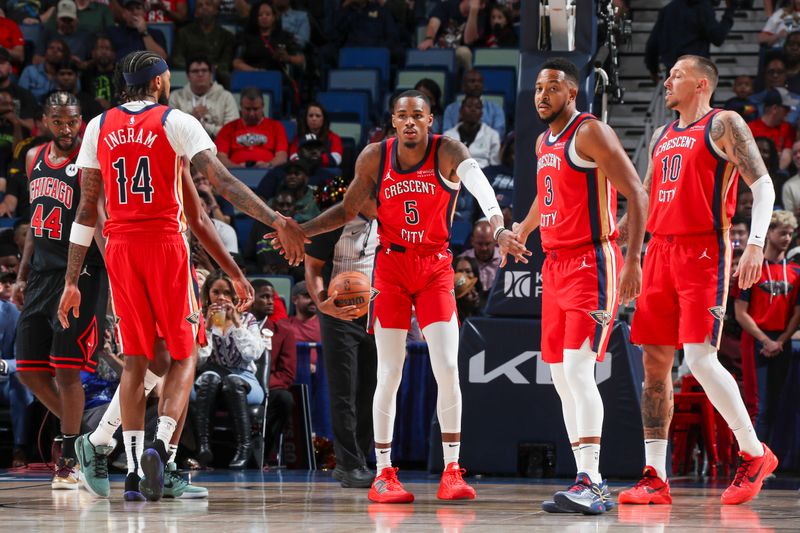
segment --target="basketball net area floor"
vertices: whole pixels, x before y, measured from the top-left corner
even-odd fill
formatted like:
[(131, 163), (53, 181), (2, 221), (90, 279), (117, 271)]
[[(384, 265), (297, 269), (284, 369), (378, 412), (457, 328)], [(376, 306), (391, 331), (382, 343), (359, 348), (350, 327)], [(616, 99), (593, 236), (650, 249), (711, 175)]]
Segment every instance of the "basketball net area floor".
[[(415, 503), (402, 505), (374, 504), (367, 500), (367, 489), (342, 489), (327, 472), (284, 471), (244, 472), (214, 471), (195, 474), (192, 481), (209, 488), (209, 500), (164, 500), (156, 502), (122, 502), (122, 475), (112, 475), (112, 498), (96, 499), (85, 491), (51, 491), (49, 476), (0, 474), (0, 532), (90, 533), (95, 532), (146, 533), (191, 531), (248, 532), (366, 532), (385, 533), (406, 531), (454, 533), (488, 531), (499, 533), (522, 531), (549, 531), (559, 533), (600, 533), (620, 531), (655, 533), (670, 531), (733, 531), (764, 532), (800, 530), (800, 496), (796, 480), (783, 477), (769, 481), (757, 499), (741, 506), (721, 506), (719, 496), (727, 484), (723, 481), (701, 484), (682, 479), (672, 480), (673, 506), (619, 506), (601, 516), (544, 513), (540, 503), (568, 485), (568, 481), (503, 478), (467, 478), (478, 493), (475, 501), (443, 502), (436, 499), (439, 477), (419, 472), (400, 471), (401, 481), (416, 495)], [(611, 483), (615, 501), (617, 493), (631, 483)]]

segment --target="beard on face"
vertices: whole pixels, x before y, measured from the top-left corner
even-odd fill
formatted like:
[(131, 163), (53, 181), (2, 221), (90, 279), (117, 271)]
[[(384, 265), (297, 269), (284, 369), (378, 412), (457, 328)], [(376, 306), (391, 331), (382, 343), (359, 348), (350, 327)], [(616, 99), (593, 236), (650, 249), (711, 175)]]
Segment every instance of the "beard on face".
[(66, 152), (71, 151), (76, 147), (78, 141), (78, 137), (76, 136), (71, 138), (63, 137), (56, 137), (56, 143), (60, 149)]
[(559, 118), (563, 113), (565, 108), (565, 104), (559, 109), (553, 111), (550, 116), (544, 117), (537, 112), (539, 119), (547, 125), (551, 124), (553, 122)]
[(414, 148), (418, 145), (418, 142), (414, 141), (404, 141), (404, 146), (409, 149), (413, 149)]

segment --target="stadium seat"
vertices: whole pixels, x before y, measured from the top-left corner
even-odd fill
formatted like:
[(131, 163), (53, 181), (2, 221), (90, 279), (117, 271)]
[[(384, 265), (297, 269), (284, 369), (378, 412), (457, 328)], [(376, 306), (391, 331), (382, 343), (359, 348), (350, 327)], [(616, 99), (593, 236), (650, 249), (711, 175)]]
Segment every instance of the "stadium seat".
[(247, 87), (254, 86), (265, 92), (271, 93), (272, 97), (271, 105), (276, 109), (281, 109), (282, 99), (282, 73), (278, 71), (235, 71), (232, 73), (231, 86), (231, 91), (237, 92)]
[(443, 97), (443, 101), (448, 102), (450, 95), (450, 88), (448, 71), (441, 69), (405, 69), (399, 71), (397, 80), (396, 89), (410, 89), (414, 87), (418, 81), (424, 78), (429, 78), (436, 82), (442, 90)]
[(42, 24), (20, 24), (19, 27), (23, 36), (23, 37), (26, 42), (37, 43), (42, 29)]
[(455, 50), (447, 48), (433, 48), (428, 50), (408, 49), (406, 53), (406, 68), (415, 67), (440, 67), (452, 72), (456, 70), (456, 65)]
[(234, 221), (235, 229), (240, 252), (241, 254), (245, 250), (251, 231), (255, 221), (252, 217), (244, 213), (235, 214)]
[(475, 50), (475, 55), (473, 64), (475, 68), (484, 67), (512, 67), (517, 72), (519, 67), (520, 51), (515, 48), (479, 48)]
[(357, 90), (366, 91), (370, 94), (371, 100), (371, 104), (374, 105), (378, 102), (380, 90), (380, 70), (374, 69), (341, 69), (331, 70), (328, 75), (328, 90)]
[[(270, 92), (265, 91), (262, 93), (264, 102), (264, 110), (265, 116), (272, 118), (272, 96)], [(236, 91), (232, 92), (238, 108), (240, 108), (241, 104), (241, 93)]]
[(487, 93), (496, 93), (504, 96), (506, 114), (509, 115), (516, 100), (517, 81), (516, 70), (509, 67), (477, 67), (483, 76), (484, 84), (484, 91)]
[(332, 122), (330, 125), (330, 129), (341, 137), (351, 139), (354, 143), (356, 147), (361, 146), (363, 143), (364, 129), (360, 123), (354, 122)]
[(152, 22), (147, 24), (148, 28), (158, 30), (163, 33), (166, 41), (166, 51), (169, 58), (172, 54), (173, 46), (175, 38), (175, 28), (173, 22)]
[(172, 89), (178, 89), (188, 85), (188, 77), (186, 71), (182, 69), (176, 69), (174, 70), (170, 70), (171, 74), (170, 80), (170, 84)]
[(297, 123), (292, 119), (287, 120), (282, 120), (280, 121), (284, 127), (286, 131), (287, 139), (290, 144), (294, 141), (297, 134)]
[(384, 88), (388, 87), (390, 75), (390, 66), (391, 66), (389, 49), (385, 47), (346, 47), (339, 50), (339, 69), (352, 68), (375, 68), (379, 70), (381, 75), (381, 82)]
[(369, 97), (368, 93), (361, 91), (327, 91), (318, 93), (317, 98), (319, 102), (326, 110), (334, 121), (338, 119), (345, 121), (350, 120), (355, 120), (366, 126), (370, 122), (369, 101)]
[(463, 221), (453, 221), (450, 233), (450, 243), (454, 249), (461, 249), (465, 248), (473, 227), (469, 222)]
[(256, 188), (267, 173), (267, 169), (263, 168), (229, 168), (230, 172), (239, 180), (252, 189)]

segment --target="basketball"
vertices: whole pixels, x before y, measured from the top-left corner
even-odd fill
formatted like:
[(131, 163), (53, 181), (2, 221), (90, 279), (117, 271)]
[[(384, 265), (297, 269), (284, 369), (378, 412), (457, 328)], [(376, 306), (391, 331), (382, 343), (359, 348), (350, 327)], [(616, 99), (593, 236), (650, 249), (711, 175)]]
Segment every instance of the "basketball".
[(371, 287), (369, 278), (363, 273), (355, 271), (348, 271), (339, 274), (331, 280), (327, 294), (332, 294), (335, 290), (338, 294), (334, 301), (336, 307), (342, 307), (350, 305), (356, 305), (359, 318), (367, 313), (370, 300)]

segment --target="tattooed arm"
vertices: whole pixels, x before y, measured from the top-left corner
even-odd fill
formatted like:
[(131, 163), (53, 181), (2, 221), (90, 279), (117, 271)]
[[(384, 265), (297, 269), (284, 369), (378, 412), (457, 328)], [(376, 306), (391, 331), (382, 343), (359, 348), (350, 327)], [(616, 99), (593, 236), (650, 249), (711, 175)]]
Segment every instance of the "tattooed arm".
[[(649, 209), (649, 197), (652, 185), (653, 167), (652, 155), (657, 139), (659, 139), (664, 128), (664, 125), (655, 130), (649, 144), (648, 153), (648, 165), (643, 183), (643, 188), (647, 195), (648, 202), (645, 203), (645, 214)], [(618, 224), (619, 235), (617, 242), (621, 245), (627, 245), (628, 238), (629, 234), (628, 229), (628, 218), (627, 212), (620, 220)]]
[[(381, 156), (379, 143), (372, 143), (367, 146), (358, 157), (355, 167), (355, 176), (352, 182), (348, 187), (342, 202), (331, 207), (313, 219), (301, 225), (302, 230), (309, 236), (313, 236), (339, 228), (355, 217), (370, 198), (373, 202), (377, 197), (377, 177), (380, 171), (379, 165)], [(285, 244), (279, 235), (281, 245)]]
[[(77, 286), (79, 276), (89, 247), (80, 245), (70, 242), (69, 248), (67, 270), (65, 278), (65, 286), (59, 306), (58, 313), (59, 321), (65, 329), (69, 327), (68, 314), (71, 308), (74, 317), (78, 319), (81, 296)], [(98, 216), (98, 200), (103, 190), (103, 182), (100, 169), (84, 168), (81, 175), (81, 197), (76, 215), (75, 222), (83, 226), (96, 227)]]
[[(750, 129), (740, 115), (732, 111), (722, 111), (713, 117), (710, 135), (717, 147), (722, 149), (727, 158), (735, 165), (740, 175), (750, 187), (763, 176), (768, 176), (768, 172), (754, 140)], [(739, 278), (739, 286), (743, 289), (747, 289), (760, 278), (763, 261), (763, 247), (757, 244), (748, 243), (733, 276)], [(768, 216), (767, 210), (759, 210), (758, 205), (768, 208), (772, 205), (765, 206), (759, 203), (758, 190), (754, 190), (753, 229), (762, 224), (765, 229), (769, 221), (754, 215), (761, 213)], [(772, 197), (771, 183), (762, 182), (767, 188)], [(766, 201), (770, 204), (774, 197)], [(763, 200), (766, 196), (759, 197)]]
[(281, 216), (269, 207), (248, 187), (231, 174), (210, 149), (199, 151), (192, 159), (192, 163), (206, 175), (211, 183), (219, 193), (235, 206), (252, 217), (275, 229), (281, 242), (288, 262), (293, 265), (298, 265), (302, 262), (304, 255), (304, 245), (307, 240), (300, 227), (294, 220)]

